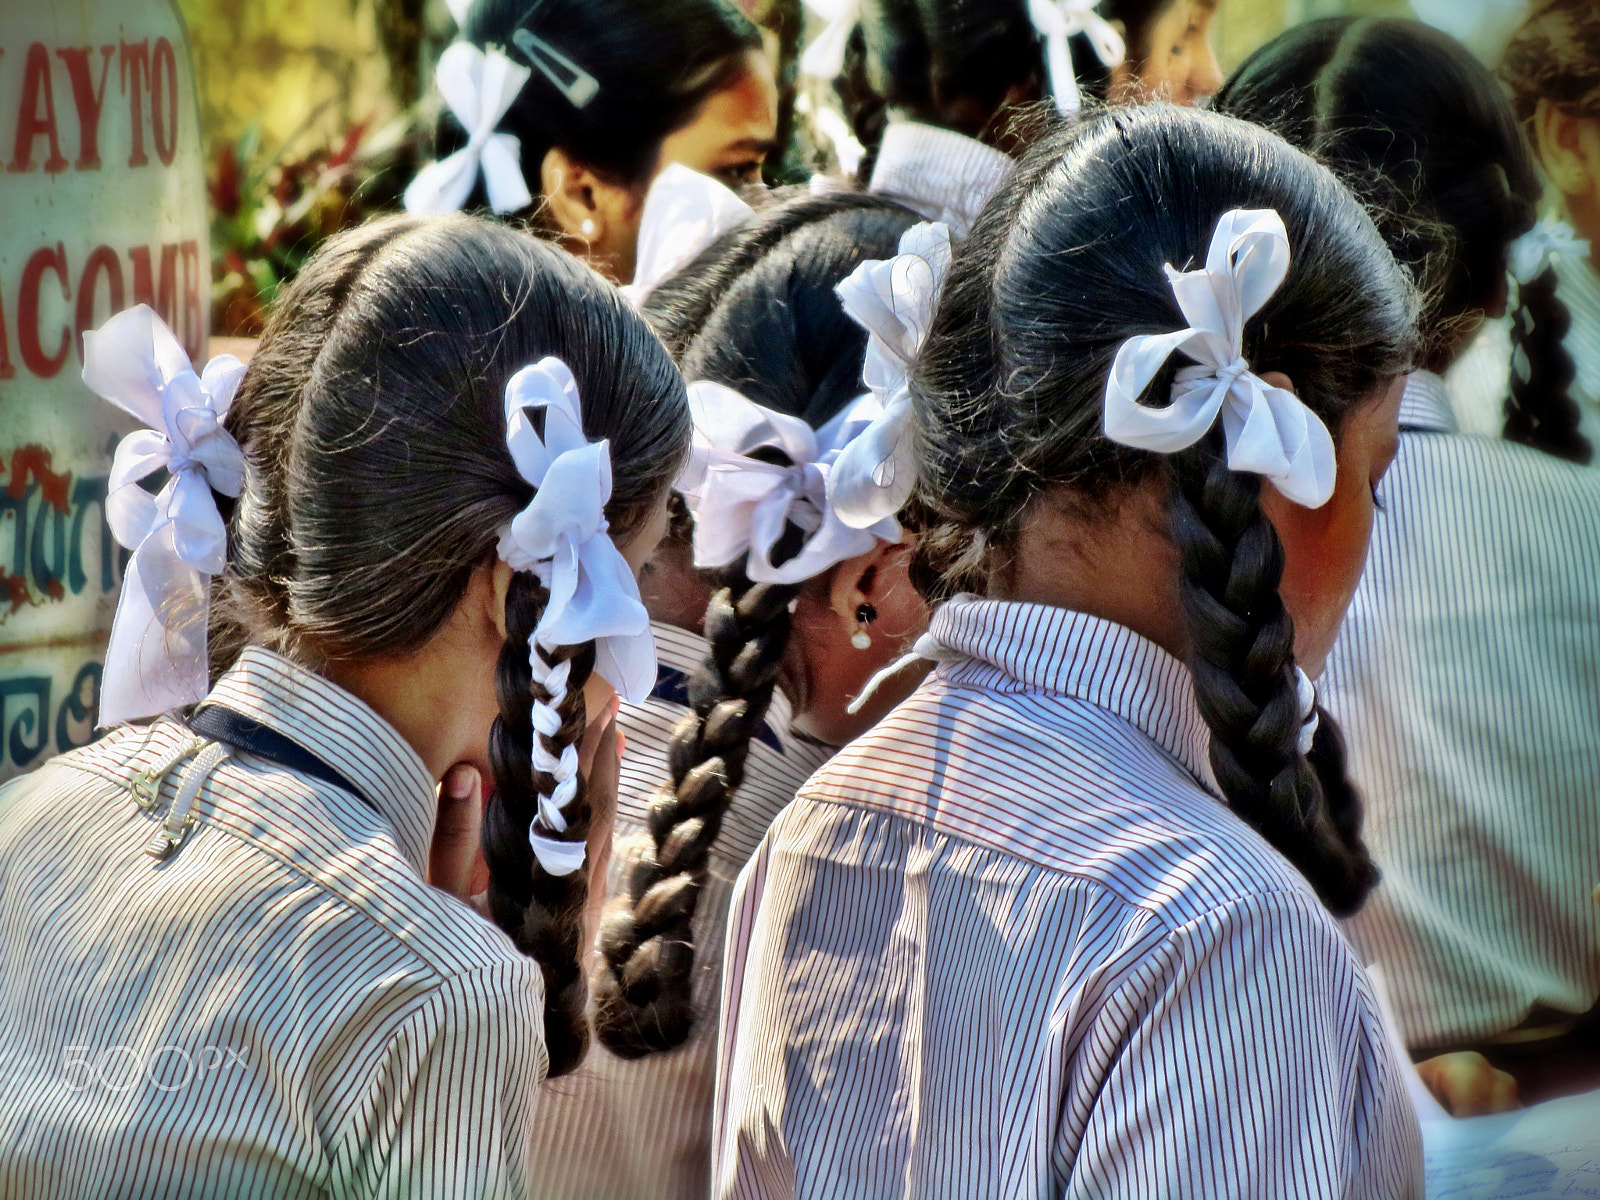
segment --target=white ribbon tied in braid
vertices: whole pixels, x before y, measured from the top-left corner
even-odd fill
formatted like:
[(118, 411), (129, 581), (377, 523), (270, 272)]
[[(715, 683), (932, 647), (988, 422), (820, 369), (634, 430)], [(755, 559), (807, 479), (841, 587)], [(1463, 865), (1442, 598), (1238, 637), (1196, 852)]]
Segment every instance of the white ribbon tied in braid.
[(1126, 51), (1125, 41), (1120, 32), (1096, 11), (1097, 0), (1028, 0), (1028, 14), (1036, 32), (1044, 42), (1051, 89), (1059, 112), (1063, 115), (1075, 114), (1081, 107), (1081, 96), (1073, 68), (1069, 38), (1079, 34), (1085, 35), (1099, 60), (1109, 69), (1124, 62)]
[(684, 267), (719, 238), (753, 217), (753, 209), (728, 187), (713, 179), (678, 163), (665, 168), (651, 184), (642, 210), (634, 279), (621, 290), (636, 307), (642, 306), (653, 290)]
[(1520, 287), (1531, 282), (1558, 259), (1567, 258), (1582, 260), (1590, 258), (1591, 248), (1587, 240), (1578, 239), (1570, 225), (1563, 222), (1541, 221), (1511, 244), (1508, 261), (1509, 272)]
[(869, 528), (894, 519), (911, 495), (916, 479), (911, 432), (910, 374), (933, 320), (953, 256), (949, 226), (935, 222), (915, 225), (902, 236), (895, 258), (865, 262), (835, 288), (847, 314), (870, 333), (862, 376), (881, 406), (881, 415), (840, 453), (828, 476), (828, 503), (841, 522), (854, 528)]
[(497, 214), (519, 211), (533, 203), (520, 165), (520, 143), (514, 135), (496, 132), (497, 126), (531, 75), (530, 69), (510, 60), (500, 48), (490, 47), (487, 52), (468, 42), (456, 42), (445, 50), (437, 65), (436, 80), (440, 93), (468, 136), (468, 144), (454, 153), (421, 169), (404, 192), (404, 207), (411, 213), (436, 213), (458, 211), (466, 204), (481, 169), (491, 210)]
[(1317, 696), (1315, 688), (1309, 677), (1297, 664), (1294, 669), (1298, 704), (1301, 724), (1297, 737), (1297, 749), (1301, 755), (1310, 754), (1319, 723), (1317, 708)]
[[(1229, 469), (1267, 477), (1285, 497), (1307, 508), (1318, 508), (1331, 497), (1335, 484), (1335, 450), (1326, 425), (1290, 391), (1269, 385), (1251, 371), (1243, 355), (1243, 327), (1272, 297), (1287, 274), (1290, 258), (1288, 237), (1280, 216), (1273, 210), (1231, 210), (1218, 221), (1203, 269), (1184, 272), (1165, 267), (1175, 299), (1189, 327), (1172, 333), (1134, 336), (1119, 346), (1105, 390), (1104, 432), (1113, 442), (1166, 455), (1193, 445), (1222, 417)], [(1172, 354), (1180, 351), (1196, 361), (1177, 370), (1169, 406), (1158, 408), (1142, 406), (1138, 399)]]
[[(694, 562), (700, 568), (722, 567), (748, 555), (744, 572), (754, 582), (793, 584), (815, 577), (833, 565), (869, 551), (878, 540), (899, 541), (900, 529), (892, 517), (865, 528), (854, 528), (840, 521), (827, 500), (827, 480), (837, 458), (880, 416), (879, 402), (870, 394), (860, 397), (816, 431), (802, 419), (762, 407), (734, 390), (709, 380), (689, 384), (689, 400), (695, 428), (691, 459), (677, 485), (694, 519)], [(798, 553), (780, 564), (772, 562), (773, 550), (791, 523), (808, 535)], [(781, 456), (785, 465), (769, 460)]]
[[(548, 601), (529, 642), (531, 674), (550, 696), (533, 704), (533, 768), (556, 781), (550, 793), (541, 795), (528, 839), (543, 870), (558, 877), (582, 868), (585, 844), (561, 839), (568, 827), (563, 812), (579, 788), (577, 746), (566, 745), (559, 756), (548, 751), (542, 739), (555, 736), (563, 724), (559, 709), (567, 697), (571, 662), (549, 666), (540, 651), (594, 643), (597, 670), (628, 703), (642, 703), (655, 684), (656, 658), (649, 622), (632, 570), (610, 537), (604, 511), (612, 486), (609, 442), (588, 442), (583, 434), (581, 405), (575, 380), (563, 361), (550, 356), (512, 376), (505, 390), (506, 442), (521, 477), (536, 489), (534, 500), (501, 531), (498, 553), (514, 570), (533, 572), (548, 591)], [(538, 433), (529, 409), (544, 409), (544, 435)]]
[[(199, 376), (175, 336), (150, 308), (142, 304), (110, 318), (99, 330), (84, 333), (84, 381), (92, 391), (148, 425), (119, 442), (109, 480), (105, 516), (115, 540), (131, 551), (104, 666), (99, 722), (102, 726), (147, 717), (202, 700), (208, 692), (207, 635), (210, 577), (223, 571), (226, 559), (226, 529), (212, 492), (235, 497), (243, 490), (247, 465), (239, 446), (222, 425), (246, 366), (231, 355), (213, 357)], [(138, 482), (162, 468), (170, 477), (153, 497)]]
[(799, 66), (801, 74), (810, 77), (830, 80), (838, 77), (842, 71), (849, 38), (860, 18), (860, 0), (805, 0), (805, 7), (828, 23), (802, 54)]

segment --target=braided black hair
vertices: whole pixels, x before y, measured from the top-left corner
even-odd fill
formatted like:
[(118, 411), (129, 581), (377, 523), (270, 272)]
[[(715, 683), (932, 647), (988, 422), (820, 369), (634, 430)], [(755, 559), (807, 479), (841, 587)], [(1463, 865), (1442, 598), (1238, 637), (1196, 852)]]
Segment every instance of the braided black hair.
[[(493, 558), (499, 532), (534, 496), (505, 448), (504, 387), (517, 369), (554, 354), (570, 365), (582, 396), (586, 435), (609, 439), (614, 481), (607, 515), (614, 537), (638, 529), (662, 498), (687, 448), (691, 426), (681, 377), (646, 325), (615, 292), (564, 252), (496, 223), (460, 215), (440, 218), (395, 217), (333, 239), (312, 258), (281, 299), (226, 420), (253, 467), (247, 487), (230, 514), (230, 562), (215, 584), (212, 624), (213, 671), (220, 674), (246, 644), (262, 644), (310, 666), (406, 653), (426, 643), (454, 612), (476, 566)], [(554, 877), (541, 869), (528, 842), (537, 797), (555, 782), (533, 768), (533, 706), (558, 700), (533, 678), (528, 641), (548, 598), (535, 576), (518, 572), (507, 590), (505, 640), (495, 681), (500, 711), (488, 745), (496, 782), (483, 830), (491, 913), (523, 952), (539, 960), (546, 984), (546, 1039), (552, 1075), (573, 1069), (588, 1043), (583, 945), (584, 871)], [(592, 644), (544, 650), (546, 663), (570, 662), (558, 729), (543, 745), (555, 756), (582, 737), (586, 721), (581, 688), (595, 664)], [(591, 819), (581, 779), (566, 809), (566, 840), (583, 842)]]
[[(1130, 336), (1184, 327), (1162, 264), (1184, 269), (1203, 259), (1220, 216), (1232, 209), (1274, 208), (1285, 222), (1292, 250), (1286, 280), (1245, 328), (1244, 353), (1254, 372), (1285, 371), (1303, 402), (1338, 436), (1344, 416), (1409, 366), (1415, 350), (1416, 296), (1360, 204), (1327, 170), (1258, 127), (1204, 112), (1155, 105), (1101, 113), (1035, 147), (980, 219), (953, 267), (926, 350), (912, 381), (919, 480), (911, 515), (920, 532), (915, 581), (937, 599), (958, 590), (985, 590), (991, 573), (1005, 568), (1024, 513), (1047, 491), (1091, 513), (1119, 503), (1134, 487), (1161, 480), (1169, 497), (1172, 537), (1181, 559), (1179, 593), (1189, 635), (1195, 695), (1212, 735), (1212, 767), (1229, 805), (1297, 867), (1332, 911), (1345, 914), (1357, 908), (1377, 877), (1359, 837), (1360, 801), (1346, 778), (1338, 734), (1326, 715), (1310, 755), (1301, 755), (1292, 621), (1278, 593), (1283, 549), (1260, 504), (1261, 479), (1228, 470), (1219, 432), (1170, 457), (1135, 451), (1107, 440), (1101, 428), (1105, 384), (1116, 350)], [(1162, 407), (1183, 357), (1174, 354), (1140, 401)]]
[[(597, 981), (596, 1026), (603, 1043), (623, 1057), (636, 1057), (681, 1045), (693, 1025), (692, 976), (695, 954), (691, 927), (713, 842), (743, 777), (751, 740), (765, 718), (790, 644), (790, 611), (804, 584), (755, 583), (737, 563), (715, 573), (704, 629), (711, 652), (689, 683), (690, 713), (675, 731), (669, 753), (668, 782), (650, 806), (648, 842), (640, 848), (625, 890), (605, 919), (599, 944), (608, 968)], [(832, 288), (863, 260), (892, 256), (916, 215), (882, 198), (846, 193), (779, 203), (727, 237), (651, 295), (646, 310), (668, 344), (678, 349), (686, 378), (712, 380), (739, 390), (756, 402), (819, 426), (864, 391), (861, 375), (867, 335), (845, 315)], [(773, 563), (785, 563), (803, 548), (808, 532), (791, 523), (771, 553)]]

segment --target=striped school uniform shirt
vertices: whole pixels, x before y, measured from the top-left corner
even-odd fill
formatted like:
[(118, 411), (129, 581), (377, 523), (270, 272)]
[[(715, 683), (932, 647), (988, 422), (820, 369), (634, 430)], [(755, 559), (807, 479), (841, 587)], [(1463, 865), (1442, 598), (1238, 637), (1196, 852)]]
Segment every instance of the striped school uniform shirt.
[(883, 136), (867, 190), (897, 201), (927, 219), (947, 223), (956, 239), (965, 238), (983, 207), (1016, 168), (1010, 156), (963, 134), (931, 125), (897, 119), (890, 122)]
[[(710, 1191), (710, 1136), (719, 992), (725, 926), (733, 882), (773, 819), (833, 750), (798, 737), (792, 730), (789, 700), (777, 690), (759, 734), (753, 739), (744, 783), (735, 794), (710, 855), (709, 875), (693, 922), (696, 951), (694, 1001), (698, 1017), (689, 1041), (675, 1050), (632, 1061), (618, 1059), (596, 1041), (579, 1071), (545, 1085), (533, 1138), (534, 1200), (704, 1200)], [(654, 695), (641, 706), (622, 705), (619, 720), (627, 740), (620, 775), (610, 888), (613, 895), (623, 893), (639, 839), (647, 836), (648, 806), (667, 779), (666, 756), (674, 729), (688, 713), (686, 682), (711, 652), (702, 636), (659, 622), (653, 624), (660, 667)]]
[(714, 1195), (723, 1200), (786, 1197), (916, 1198), (1420, 1197), (1419, 1131), (1361, 962), (1297, 872), (1222, 803), (1208, 765), (1208, 737), (1185, 665), (1128, 629), (1089, 615), (1038, 605), (969, 599), (947, 603), (931, 622), (942, 665), (910, 698), (828, 764), (778, 818), (741, 878), (730, 920), (717, 1103)]
[[(495, 926), (423, 880), (436, 811), (434, 782), (413, 748), (368, 706), (324, 679), (262, 649), (248, 649), (209, 697), (301, 745), (352, 784), (360, 795), (195, 736), (174, 720), (121, 729), (0, 789), (0, 1194), (9, 1199), (71, 1197), (519, 1197), (527, 1194), (526, 1146), (536, 1087), (546, 1071), (540, 973)], [(174, 854), (161, 862), (147, 851), (188, 794), (197, 819)], [(130, 788), (144, 771), (171, 762), (146, 808)]]
[(1476, 1042), (1512, 1029), (1542, 1010), (1583, 1013), (1600, 999), (1600, 837), (1600, 480), (1593, 472), (1511, 443), (1457, 434), (1439, 378), (1421, 372), (1409, 380), (1402, 407), (1399, 455), (1378, 492), (1387, 510), (1377, 515), (1369, 561), (1318, 691), (1347, 734), (1350, 770), (1366, 799), (1365, 837), (1383, 874), (1382, 884), (1347, 928), (1364, 957), (1383, 966), (1397, 1018), (1408, 1045), (1425, 1049)]

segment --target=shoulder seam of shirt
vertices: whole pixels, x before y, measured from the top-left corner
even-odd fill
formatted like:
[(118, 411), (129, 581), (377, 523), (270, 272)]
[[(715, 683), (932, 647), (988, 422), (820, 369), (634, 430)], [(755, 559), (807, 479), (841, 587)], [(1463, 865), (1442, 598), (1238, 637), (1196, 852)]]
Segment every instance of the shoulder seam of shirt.
[(1127, 894), (1113, 885), (1112, 879), (1084, 874), (1070, 866), (1062, 866), (1017, 854), (1012, 850), (984, 844), (961, 834), (932, 826), (901, 813), (847, 800), (801, 793), (796, 799), (807, 803), (832, 805), (908, 824), (923, 825), (939, 837), (991, 853), (1009, 856), (1031, 867), (1076, 880), (1101, 891), (1131, 911), (1147, 914), (1172, 935), (1237, 905), (1282, 896), (1289, 897), (1300, 903), (1320, 904), (1314, 897), (1307, 897), (1292, 886), (1263, 887), (1180, 919), (1164, 907)]
[[(511, 964), (521, 961), (531, 963), (535, 961), (517, 952), (517, 958), (473, 961), (460, 968), (446, 968), (436, 958), (389, 926), (376, 915), (363, 908), (351, 898), (341, 894), (268, 846), (244, 837), (227, 825), (207, 822), (206, 827), (271, 860), (300, 880), (316, 889), (355, 914), (405, 951), (408, 956), (437, 977), (428, 987), (436, 987), (451, 980), (466, 977), (479, 970)], [(98, 765), (66, 761), (62, 759), (60, 766), (104, 779), (125, 791), (128, 781), (117, 777)], [(420, 886), (431, 887), (425, 880), (418, 880)], [(488, 920), (479, 914), (477, 919)], [(320, 800), (322, 793), (316, 790)]]

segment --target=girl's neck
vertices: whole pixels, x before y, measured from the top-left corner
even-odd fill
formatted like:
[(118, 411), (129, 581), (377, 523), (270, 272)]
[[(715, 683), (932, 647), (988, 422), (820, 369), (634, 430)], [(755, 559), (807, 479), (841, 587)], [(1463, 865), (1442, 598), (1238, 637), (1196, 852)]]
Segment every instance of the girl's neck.
[(1049, 492), (1034, 503), (1021, 521), (1009, 562), (991, 577), (988, 593), (992, 598), (1049, 605), (1097, 616), (1132, 629), (1181, 659), (1190, 651), (1187, 629), (1177, 601), (1178, 554), (1166, 531), (1168, 516), (1160, 484), (1147, 484), (1108, 504), (1089, 507), (1066, 491)]

